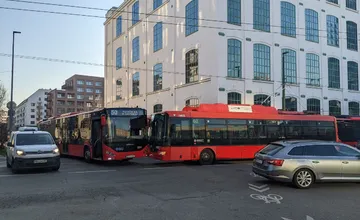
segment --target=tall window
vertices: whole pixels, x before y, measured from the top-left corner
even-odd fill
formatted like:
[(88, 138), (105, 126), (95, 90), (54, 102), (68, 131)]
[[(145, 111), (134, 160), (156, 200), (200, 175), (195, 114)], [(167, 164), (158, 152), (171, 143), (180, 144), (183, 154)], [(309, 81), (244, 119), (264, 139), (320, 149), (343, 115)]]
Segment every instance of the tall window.
[(320, 67), (319, 56), (315, 54), (309, 53), (307, 53), (306, 56), (306, 71), (307, 85), (318, 86), (320, 86)]
[(161, 104), (158, 104), (154, 105), (153, 109), (153, 113), (158, 113), (163, 111), (163, 106)]
[(297, 83), (297, 67), (296, 56), (296, 52), (292, 50), (288, 49), (282, 49), (282, 54), (284, 54), (284, 64), (285, 82), (288, 83), (293, 83), (293, 84)]
[(234, 39), (228, 39), (228, 77), (239, 78), (243, 77), (242, 76), (242, 51), (242, 46), (241, 41)]
[(122, 32), (122, 16), (119, 16), (116, 21), (116, 37), (120, 36)]
[(338, 4), (338, 0), (326, 0), (329, 2), (333, 3)]
[(155, 52), (163, 48), (163, 27), (162, 22), (158, 22), (154, 27), (153, 29), (154, 37), (154, 52)]
[(346, 7), (354, 10), (357, 10), (357, 0), (346, 0)]
[(132, 9), (132, 25), (133, 25), (139, 22), (139, 1), (137, 1), (133, 4)]
[(154, 65), (153, 73), (154, 75), (153, 81), (153, 85), (154, 91), (162, 90), (162, 84), (163, 80), (162, 82), (163, 76), (163, 67), (161, 63)]
[(121, 100), (122, 98), (122, 79), (118, 79), (117, 81), (116, 79), (116, 100)]
[(360, 114), (360, 107), (358, 102), (349, 102), (349, 107), (348, 105), (349, 111), (349, 115), (354, 116), (359, 116)]
[(254, 44), (253, 54), (254, 58), (253, 60), (254, 64), (254, 79), (259, 80), (265, 80), (270, 81), (271, 79), (271, 64), (270, 47), (266, 45), (260, 44)]
[(336, 100), (330, 100), (329, 103), (329, 115), (336, 116), (341, 115), (341, 102)]
[(348, 89), (351, 90), (358, 91), (359, 89), (359, 85), (358, 68), (358, 63), (352, 61), (348, 61), (347, 63), (348, 79)]
[(270, 0), (253, 0), (253, 27), (254, 29), (263, 31), (270, 32)]
[(308, 41), (317, 42), (318, 44), (319, 40), (319, 28), (318, 13), (315, 11), (311, 9), (305, 9), (305, 16), (306, 40)]
[(186, 7), (186, 16), (186, 20), (185, 18), (186, 26), (185, 31), (187, 36), (198, 31), (198, 0), (193, 0), (187, 4)]
[(118, 69), (122, 68), (122, 49), (121, 47), (117, 49), (116, 52), (116, 69)]
[(328, 58), (328, 86), (329, 88), (333, 88), (340, 89), (340, 67), (339, 60), (335, 58)]
[(132, 44), (132, 62), (135, 62), (139, 60), (140, 58), (140, 50), (139, 41), (139, 37), (137, 37), (133, 39)]
[(228, 23), (237, 25), (241, 25), (241, 0), (227, 0), (227, 8), (228, 10), (227, 15), (228, 19)]
[(358, 39), (357, 34), (358, 36), (357, 29), (357, 24), (351, 21), (347, 21), (346, 23), (347, 27), (347, 49), (352, 50), (358, 50)]
[(198, 98), (189, 98), (191, 99), (187, 99), (185, 102), (185, 106), (194, 107), (198, 107), (200, 104), (200, 102)]
[(228, 93), (228, 102), (229, 106), (231, 104), (241, 104), (241, 94), (236, 92), (232, 92)]
[(317, 114), (321, 114), (321, 109), (320, 100), (318, 99), (310, 98), (312, 99), (307, 99), (307, 111), (309, 111), (317, 113)]
[(257, 94), (259, 95), (254, 95), (254, 105), (260, 105), (267, 106), (271, 106), (271, 97), (267, 95), (261, 94)]
[(154, 10), (161, 6), (162, 4), (162, 0), (153, 0), (153, 10)]
[(188, 83), (197, 82), (199, 79), (198, 66), (198, 49), (194, 49), (186, 53), (186, 83)]
[(292, 4), (288, 2), (282, 1), (281, 2), (281, 34), (284, 35), (294, 37), (296, 37), (296, 10), (295, 5)]
[(289, 97), (285, 99), (285, 107), (286, 111), (297, 111), (297, 99), (294, 97)]
[(140, 90), (139, 92), (140, 84), (140, 76), (139, 72), (135, 72), (137, 73), (133, 74), (132, 79), (132, 96), (138, 96), (140, 93), (139, 94)]
[(327, 44), (331, 46), (335, 46), (338, 47), (339, 45), (339, 22), (337, 17), (331, 15), (327, 15)]

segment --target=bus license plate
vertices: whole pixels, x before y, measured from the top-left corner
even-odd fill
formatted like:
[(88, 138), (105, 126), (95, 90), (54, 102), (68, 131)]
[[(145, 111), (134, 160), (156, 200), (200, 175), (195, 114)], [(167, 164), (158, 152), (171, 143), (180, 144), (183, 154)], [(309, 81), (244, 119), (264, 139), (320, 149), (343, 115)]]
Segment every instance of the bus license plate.
[(256, 159), (255, 162), (259, 164), (262, 164), (264, 162), (262, 160), (258, 159)]
[(125, 157), (127, 158), (135, 158), (135, 155), (129, 155), (127, 156)]
[(47, 160), (34, 160), (35, 165), (36, 164), (43, 163), (47, 163)]

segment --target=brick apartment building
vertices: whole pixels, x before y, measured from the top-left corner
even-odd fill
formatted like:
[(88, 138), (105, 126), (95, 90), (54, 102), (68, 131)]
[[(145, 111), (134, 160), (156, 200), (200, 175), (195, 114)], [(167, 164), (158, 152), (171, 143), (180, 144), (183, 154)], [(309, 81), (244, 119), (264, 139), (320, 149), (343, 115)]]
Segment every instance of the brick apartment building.
[(52, 90), (48, 93), (47, 117), (52, 117), (60, 115), (65, 113), (76, 112), (90, 111), (94, 109), (104, 107), (104, 77), (98, 77), (82, 75), (74, 75), (65, 81), (65, 84), (63, 85), (61, 90), (56, 89)]

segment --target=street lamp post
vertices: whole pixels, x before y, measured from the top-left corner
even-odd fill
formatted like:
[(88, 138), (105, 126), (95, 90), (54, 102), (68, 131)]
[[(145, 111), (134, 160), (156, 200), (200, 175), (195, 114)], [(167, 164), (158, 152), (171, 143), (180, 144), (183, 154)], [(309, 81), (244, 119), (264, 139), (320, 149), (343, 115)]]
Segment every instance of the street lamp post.
[(14, 111), (13, 98), (13, 87), (14, 69), (14, 56), (15, 38), (15, 34), (21, 34), (21, 32), (17, 31), (13, 31), (12, 51), (12, 61), (11, 78), (11, 89), (10, 112), (9, 119), (10, 117), (10, 131), (14, 130), (13, 129), (13, 116)]
[(286, 52), (282, 52), (282, 110), (285, 111), (286, 109), (286, 99), (285, 88), (286, 84), (285, 79), (285, 55), (289, 53), (288, 51), (284, 51)]

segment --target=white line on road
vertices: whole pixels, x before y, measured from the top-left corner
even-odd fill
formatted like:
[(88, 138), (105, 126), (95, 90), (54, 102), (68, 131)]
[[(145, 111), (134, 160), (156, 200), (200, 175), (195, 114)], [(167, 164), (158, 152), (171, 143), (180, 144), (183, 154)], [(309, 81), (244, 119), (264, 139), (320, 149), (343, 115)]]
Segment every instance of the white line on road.
[(115, 172), (118, 170), (95, 170), (91, 171), (82, 171), (68, 172), (70, 174), (77, 174), (92, 173), (104, 173), (111, 172)]
[(174, 167), (151, 167), (149, 168), (143, 168), (143, 170), (160, 170), (172, 168)]

